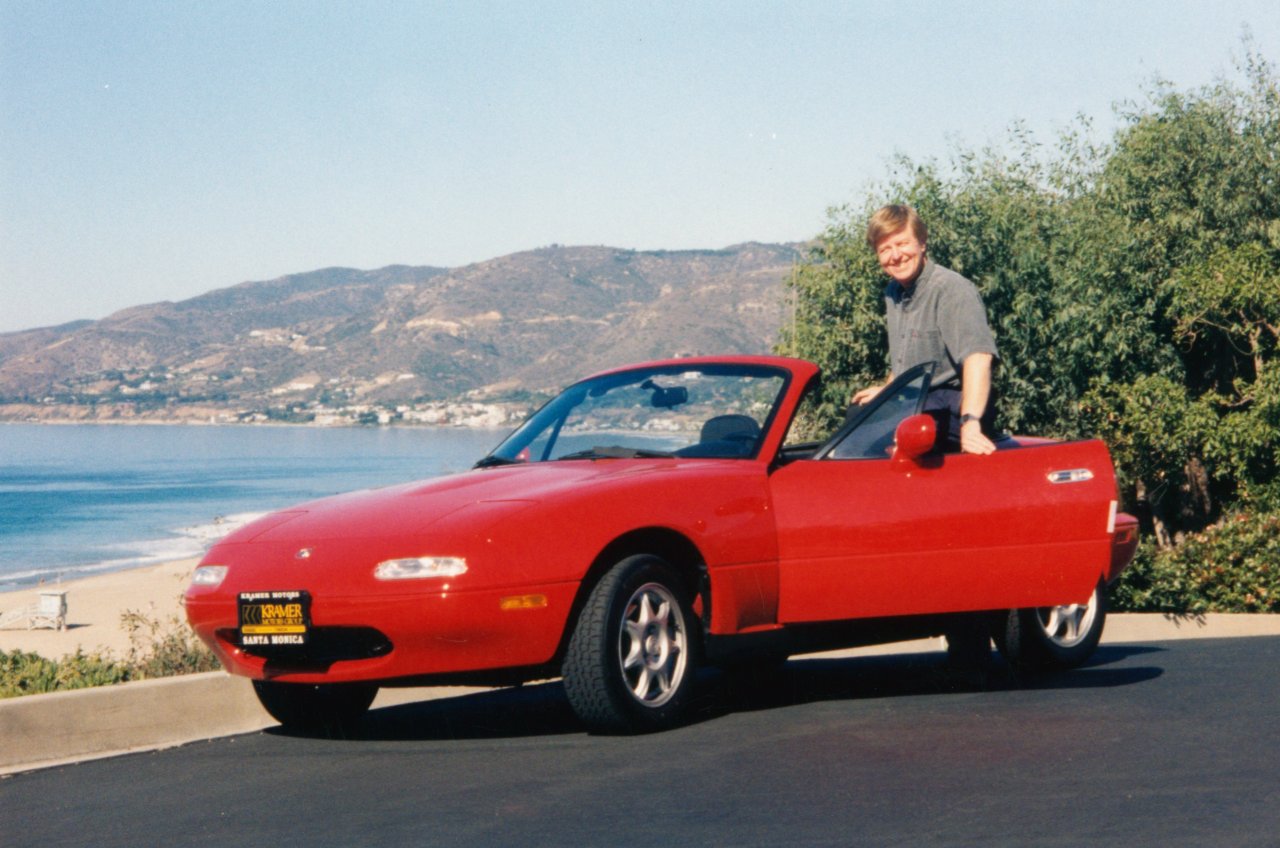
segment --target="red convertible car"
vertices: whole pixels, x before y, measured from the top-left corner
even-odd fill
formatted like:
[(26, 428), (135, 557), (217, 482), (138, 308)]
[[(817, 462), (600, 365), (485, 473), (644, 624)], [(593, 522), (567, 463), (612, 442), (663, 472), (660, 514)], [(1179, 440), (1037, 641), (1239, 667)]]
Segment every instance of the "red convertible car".
[(925, 366), (906, 373), (826, 439), (804, 442), (802, 400), (817, 387), (819, 368), (804, 360), (760, 356), (690, 358), (648, 363), (601, 373), (573, 385), (536, 412), (471, 471), (450, 477), (333, 497), (271, 514), (235, 532), (209, 550), (184, 597), (189, 622), (230, 672), (250, 677), (265, 708), (286, 726), (310, 731), (344, 725), (364, 714), (379, 687), (453, 682), (503, 684), (560, 676), (574, 712), (594, 731), (630, 732), (663, 728), (681, 720), (700, 664), (778, 662), (792, 653), (949, 633), (958, 623), (980, 621), (1013, 666), (1078, 665), (1095, 650), (1105, 619), (1103, 588), (1128, 564), (1137, 542), (1135, 519), (1117, 511), (1115, 475), (1104, 443), (1004, 437), (993, 456), (962, 455), (939, 443), (933, 418), (920, 412), (931, 374)]

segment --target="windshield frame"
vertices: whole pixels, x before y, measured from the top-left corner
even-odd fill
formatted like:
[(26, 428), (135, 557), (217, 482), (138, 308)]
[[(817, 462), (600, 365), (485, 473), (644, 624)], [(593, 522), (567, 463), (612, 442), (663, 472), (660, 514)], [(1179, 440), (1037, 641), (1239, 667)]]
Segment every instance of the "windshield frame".
[[(735, 362), (677, 361), (650, 364), (600, 373), (570, 385), (539, 408), (476, 465), (480, 467), (530, 462), (531, 458), (520, 458), (520, 453), (533, 444), (550, 428), (553, 433), (545, 452), (550, 451), (569, 415), (593, 392), (601, 394), (617, 388), (639, 384), (655, 378), (671, 377), (693, 372), (712, 376), (749, 377), (778, 380), (778, 386), (770, 402), (769, 411), (759, 426), (760, 431), (749, 454), (731, 457), (698, 457), (673, 453), (668, 456), (641, 450), (636, 450), (634, 456), (647, 458), (756, 460), (765, 444), (791, 386), (794, 374), (788, 368), (770, 364)], [(606, 453), (580, 457), (585, 459), (624, 458)], [(561, 460), (544, 456), (536, 462)]]

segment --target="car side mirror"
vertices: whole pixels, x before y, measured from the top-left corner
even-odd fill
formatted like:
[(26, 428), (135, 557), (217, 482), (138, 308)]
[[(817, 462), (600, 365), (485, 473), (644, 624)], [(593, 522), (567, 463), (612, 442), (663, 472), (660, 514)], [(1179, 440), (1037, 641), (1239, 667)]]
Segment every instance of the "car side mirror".
[(922, 457), (933, 449), (936, 442), (936, 423), (932, 416), (925, 414), (918, 414), (909, 417), (900, 422), (895, 431), (895, 445), (892, 456), (895, 463), (917, 463)]

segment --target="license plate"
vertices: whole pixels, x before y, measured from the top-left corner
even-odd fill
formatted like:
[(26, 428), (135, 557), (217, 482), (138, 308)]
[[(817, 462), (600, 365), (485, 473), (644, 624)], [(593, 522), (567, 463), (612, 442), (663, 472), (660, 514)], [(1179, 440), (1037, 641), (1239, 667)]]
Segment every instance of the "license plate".
[(240, 593), (238, 597), (239, 630), (242, 647), (255, 646), (300, 646), (306, 644), (310, 626), (310, 597), (307, 592), (300, 590), (271, 591)]

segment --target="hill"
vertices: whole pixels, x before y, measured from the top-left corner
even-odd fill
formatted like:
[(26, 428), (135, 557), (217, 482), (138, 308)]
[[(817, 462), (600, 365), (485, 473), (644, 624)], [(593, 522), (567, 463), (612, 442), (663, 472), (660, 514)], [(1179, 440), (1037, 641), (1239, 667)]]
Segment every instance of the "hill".
[(682, 354), (768, 352), (783, 317), (783, 281), (801, 255), (799, 246), (750, 243), (720, 250), (643, 252), (602, 247), (547, 247), (455, 269), (397, 266), (370, 271), (333, 268), (233, 286), (187, 300), (132, 307), (100, 320), (0, 335), (0, 420), (214, 419), (278, 418), (307, 421), (354, 415), (387, 418), (387, 410), (461, 403), (520, 404), (592, 371), (631, 361)]

